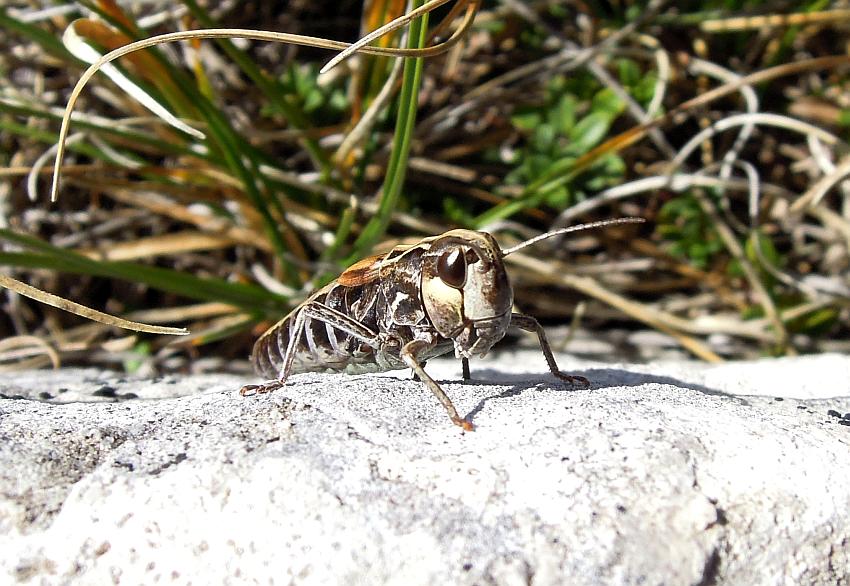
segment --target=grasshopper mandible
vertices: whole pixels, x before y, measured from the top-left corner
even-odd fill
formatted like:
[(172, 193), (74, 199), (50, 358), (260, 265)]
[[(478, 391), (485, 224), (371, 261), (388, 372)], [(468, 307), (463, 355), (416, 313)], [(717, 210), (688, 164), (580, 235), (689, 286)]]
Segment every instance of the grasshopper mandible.
[(558, 378), (572, 384), (590, 385), (584, 377), (564, 374), (559, 370), (543, 329), (535, 318), (512, 311), (513, 293), (503, 259), (510, 254), (547, 238), (576, 231), (617, 224), (643, 222), (642, 218), (629, 217), (574, 226), (545, 233), (507, 249), (502, 249), (490, 233), (460, 229), (423, 239), (418, 244), (397, 246), (387, 253), (366, 258), (349, 267), (337, 279), (315, 292), (256, 341), (251, 360), (258, 374), (272, 380), (261, 385), (245, 385), (240, 394), (271, 392), (283, 386), (290, 374), (308, 372), (343, 372), (354, 374), (410, 368), (443, 405), (453, 423), (468, 431), (473, 425), (459, 415), (451, 400), (440, 386), (423, 368), (428, 359), (453, 351), (462, 362), (464, 380), (470, 379), (468, 358), (485, 355), (504, 335), (510, 325), (535, 333), (551, 373)]

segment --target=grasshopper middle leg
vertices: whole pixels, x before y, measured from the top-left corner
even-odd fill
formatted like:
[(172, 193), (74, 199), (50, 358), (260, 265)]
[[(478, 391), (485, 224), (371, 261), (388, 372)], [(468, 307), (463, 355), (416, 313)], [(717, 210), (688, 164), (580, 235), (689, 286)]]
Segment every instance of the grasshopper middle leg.
[(469, 363), (469, 359), (463, 356), (462, 361), (462, 377), (464, 381), (469, 381), (471, 378), (470, 368)]

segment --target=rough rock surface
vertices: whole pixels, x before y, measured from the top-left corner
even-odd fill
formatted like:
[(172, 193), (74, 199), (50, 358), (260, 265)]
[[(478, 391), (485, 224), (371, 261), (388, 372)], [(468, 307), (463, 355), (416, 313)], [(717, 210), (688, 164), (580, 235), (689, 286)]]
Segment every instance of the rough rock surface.
[(592, 379), (591, 389), (566, 389), (547, 374), (540, 353), (523, 351), (472, 364), (474, 381), (461, 385), (457, 362), (435, 361), (427, 366), (478, 428), (469, 434), (451, 425), (437, 401), (404, 371), (379, 376), (299, 375), (285, 388), (268, 395), (242, 399), (236, 390), (247, 381), (226, 375), (139, 379), (91, 370), (40, 371), (3, 375), (0, 387), (0, 583), (59, 584), (243, 583), (376, 584), (849, 584), (850, 573), (850, 357), (831, 355), (710, 366), (694, 364), (606, 365), (559, 357), (563, 369)]

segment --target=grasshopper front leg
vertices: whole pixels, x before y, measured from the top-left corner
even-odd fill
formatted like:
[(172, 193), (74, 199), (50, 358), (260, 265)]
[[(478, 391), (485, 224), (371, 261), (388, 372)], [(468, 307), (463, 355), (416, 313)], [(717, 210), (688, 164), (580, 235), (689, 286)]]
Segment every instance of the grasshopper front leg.
[(580, 384), (586, 387), (590, 386), (589, 380), (584, 377), (576, 375), (569, 375), (561, 372), (558, 367), (549, 343), (546, 336), (544, 329), (534, 317), (517, 313), (512, 313), (511, 318), (511, 325), (526, 331), (532, 332), (537, 334), (540, 346), (552, 374), (558, 378), (572, 384)]
[(468, 421), (460, 417), (452, 402), (437, 382), (425, 372), (424, 368), (418, 361), (417, 356), (429, 348), (433, 346), (433, 342), (416, 339), (405, 344), (400, 351), (400, 357), (414, 372), (425, 385), (435, 396), (445, 408), (452, 422), (467, 431), (473, 431), (473, 425)]

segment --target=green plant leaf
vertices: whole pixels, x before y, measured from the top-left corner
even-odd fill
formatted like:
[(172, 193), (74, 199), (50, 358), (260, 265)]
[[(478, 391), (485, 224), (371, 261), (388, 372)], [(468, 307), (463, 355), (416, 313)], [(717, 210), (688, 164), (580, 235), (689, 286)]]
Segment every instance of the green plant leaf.
[(607, 135), (611, 122), (611, 118), (609, 114), (604, 112), (591, 112), (577, 123), (568, 134), (571, 142), (570, 148), (573, 153), (582, 154), (588, 151), (595, 146)]
[(606, 114), (611, 118), (609, 122), (621, 114), (625, 106), (622, 100), (609, 88), (604, 88), (597, 93), (593, 98), (591, 104), (591, 109), (594, 113), (598, 112)]
[(529, 131), (533, 131), (542, 123), (542, 115), (538, 109), (523, 108), (525, 109), (517, 109), (511, 118), (511, 122), (514, 127), (520, 130)]
[[(369, 221), (354, 244), (354, 249), (345, 262), (350, 264), (364, 257), (384, 234), (390, 222), (391, 216), (396, 207), (406, 174), (407, 163), (415, 124), (423, 62), (422, 58), (405, 59), (402, 75), (402, 85), (398, 100), (399, 104), (392, 149), (384, 183), (381, 190), (381, 197), (377, 213)], [(427, 40), (427, 31), (428, 13), (411, 21), (408, 36), (408, 48), (423, 48)], [(416, 0), (411, 8), (415, 9), (424, 4), (424, 0)]]

